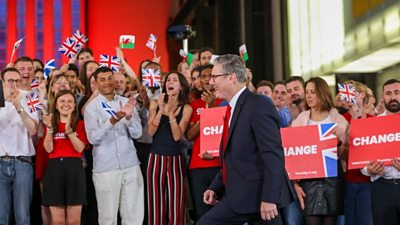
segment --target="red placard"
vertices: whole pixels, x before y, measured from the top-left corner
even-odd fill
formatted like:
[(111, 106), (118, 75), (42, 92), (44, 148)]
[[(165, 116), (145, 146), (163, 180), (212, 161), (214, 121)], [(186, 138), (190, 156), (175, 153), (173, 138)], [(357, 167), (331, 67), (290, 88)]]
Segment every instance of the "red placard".
[(305, 179), (329, 177), (337, 177), (337, 140), (336, 136), (331, 134), (332, 129), (337, 125), (334, 123), (329, 123), (327, 124), (322, 124), (316, 125), (285, 128), (281, 128), (282, 145), (285, 152), (285, 167), (291, 180), (300, 179)]
[(386, 165), (391, 165), (393, 157), (394, 158), (400, 157), (400, 115), (390, 115), (386, 116), (352, 120), (350, 130), (350, 145), (348, 161), (348, 169), (354, 169), (361, 168), (367, 165), (369, 161), (377, 160), (381, 161)]
[(200, 148), (200, 153), (207, 152), (211, 154), (212, 156), (217, 157), (219, 156), (219, 150), (223, 131), (224, 119), (227, 107), (217, 107), (215, 108), (205, 108), (201, 110), (200, 117), (200, 141), (201, 139)]

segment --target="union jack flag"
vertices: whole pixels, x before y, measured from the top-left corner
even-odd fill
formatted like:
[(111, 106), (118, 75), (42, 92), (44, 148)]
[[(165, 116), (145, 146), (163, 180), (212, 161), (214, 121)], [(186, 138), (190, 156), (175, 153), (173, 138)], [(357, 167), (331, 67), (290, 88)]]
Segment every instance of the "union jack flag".
[(70, 38), (66, 38), (66, 39), (62, 44), (58, 51), (62, 53), (68, 57), (71, 58), (75, 56), (78, 52), (80, 49), (82, 47)]
[(157, 69), (142, 69), (142, 82), (144, 86), (149, 87), (159, 87), (161, 86), (160, 79), (161, 81), (160, 71)]
[(33, 79), (31, 83), (31, 88), (33, 89), (37, 89), (39, 86), (39, 81), (37, 79)]
[(355, 92), (355, 88), (354, 87), (352, 84), (340, 84), (340, 83), (338, 84), (339, 94), (340, 100), (343, 100), (347, 102), (352, 102), (350, 103), (356, 104)]
[(73, 34), (73, 36), (71, 38), (73, 41), (77, 43), (77, 45), (81, 46), (85, 45), (88, 40), (88, 38), (78, 30)]
[(27, 100), (27, 105), (30, 112), (31, 113), (38, 111), (43, 109), (43, 105), (42, 104), (39, 100), (39, 97), (37, 93), (36, 92), (32, 92), (26, 96)]
[(336, 127), (337, 123), (328, 123), (324, 124), (320, 124), (318, 125), (318, 129), (319, 137), (321, 145), (320, 146), (322, 149), (321, 153), (322, 153), (324, 172), (326, 177), (333, 177), (337, 176), (337, 162), (338, 158), (337, 153), (337, 147), (331, 148), (324, 148), (325, 141), (330, 140), (336, 140), (337, 138), (338, 137), (333, 134), (332, 135), (332, 130)]
[(119, 57), (115, 56), (105, 55), (101, 54), (100, 56), (99, 65), (101, 67), (107, 67), (111, 69), (113, 71), (118, 72), (119, 70), (120, 65), (120, 61)]
[(44, 75), (46, 79), (48, 79), (51, 71), (54, 69), (55, 69), (55, 59), (51, 59), (47, 61), (44, 68)]
[(150, 35), (146, 44), (147, 47), (154, 51), (155, 51), (156, 47), (155, 42), (156, 44), (157, 38), (154, 34), (150, 34)]
[(109, 114), (115, 118), (116, 118), (116, 111), (105, 102), (103, 101), (100, 103), (102, 104), (102, 108)]

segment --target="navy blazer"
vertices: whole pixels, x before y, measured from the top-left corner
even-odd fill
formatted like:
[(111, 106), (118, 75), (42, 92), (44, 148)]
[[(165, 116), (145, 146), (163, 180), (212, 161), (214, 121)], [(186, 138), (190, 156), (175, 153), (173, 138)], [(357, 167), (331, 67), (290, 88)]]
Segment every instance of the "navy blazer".
[(223, 194), (231, 208), (237, 213), (255, 213), (260, 211), (260, 207), (261, 201), (275, 203), (279, 206), (289, 203), (288, 178), (284, 166), (284, 152), (282, 148), (278, 114), (274, 105), (268, 97), (251, 92), (246, 88), (240, 95), (234, 110), (230, 124), (227, 145), (224, 155), (222, 152), (222, 144), (220, 149), (220, 153), (223, 157), (226, 169), (226, 186), (222, 181), (222, 170), (218, 173), (210, 187), (219, 197)]

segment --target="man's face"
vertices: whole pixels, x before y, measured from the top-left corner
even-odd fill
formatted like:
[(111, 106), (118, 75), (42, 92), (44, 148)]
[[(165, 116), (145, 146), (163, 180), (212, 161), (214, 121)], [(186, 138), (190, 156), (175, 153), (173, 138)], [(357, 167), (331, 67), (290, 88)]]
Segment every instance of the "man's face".
[(19, 87), (21, 83), (21, 77), (19, 73), (13, 71), (9, 71), (4, 74), (4, 83), (5, 87), (9, 88), (10, 89), (19, 88)]
[(115, 73), (115, 90), (118, 95), (123, 95), (125, 91), (126, 87), (126, 79), (124, 75), (118, 72), (119, 73)]
[(94, 59), (92, 55), (91, 56), (88, 52), (84, 52), (80, 54), (79, 53), (78, 62), (78, 63), (80, 67), (86, 62)]
[(71, 89), (75, 89), (77, 84), (78, 77), (74, 70), (67, 70), (69, 71), (65, 72), (65, 76), (68, 81), (70, 85)]
[(392, 83), (394, 84), (385, 85), (383, 88), (383, 97), (384, 103), (386, 110), (387, 110), (392, 113), (399, 113), (400, 109), (400, 83)]
[(210, 85), (214, 86), (215, 91), (214, 93), (217, 98), (223, 99), (227, 99), (229, 96), (230, 89), (231, 89), (229, 81), (229, 76), (233, 76), (233, 74), (228, 74), (223, 72), (221, 64), (217, 64), (213, 66), (212, 73), (210, 81)]
[(272, 96), (276, 107), (280, 108), (287, 105), (288, 101), (288, 96), (285, 85), (281, 84), (279, 84), (275, 86)]
[(200, 63), (201, 65), (205, 65), (209, 63), (211, 59), (212, 53), (209, 51), (205, 51), (201, 53), (200, 58)]
[(261, 86), (257, 88), (256, 92), (259, 94), (266, 95), (264, 96), (272, 97), (272, 92), (271, 87), (267, 86)]
[(304, 89), (301, 82), (296, 80), (288, 83), (286, 83), (286, 88), (287, 92), (290, 96), (292, 103), (296, 104), (296, 105), (301, 103), (303, 101), (304, 97)]
[(115, 89), (115, 78), (113, 73), (111, 72), (102, 72), (97, 75), (96, 85), (98, 90), (100, 94), (105, 95), (109, 95), (113, 93)]
[(201, 71), (200, 80), (202, 85), (202, 89), (205, 90), (209, 91), (214, 88), (210, 84), (212, 68), (206, 68)]
[(20, 72), (21, 76), (21, 86), (24, 87), (29, 87), (34, 77), (33, 63), (28, 61), (19, 61), (15, 66), (16, 69)]

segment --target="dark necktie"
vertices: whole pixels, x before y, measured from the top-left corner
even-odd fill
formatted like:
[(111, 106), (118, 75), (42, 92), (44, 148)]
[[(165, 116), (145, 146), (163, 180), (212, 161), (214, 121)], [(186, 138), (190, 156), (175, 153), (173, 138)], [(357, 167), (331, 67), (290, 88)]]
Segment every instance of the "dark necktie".
[(227, 110), (224, 119), (224, 124), (222, 138), (223, 149), (222, 154), (223, 152), (222, 159), (222, 172), (223, 182), (225, 185), (226, 181), (226, 169), (224, 159), (225, 152), (227, 144), (228, 137), (229, 131), (229, 122), (231, 114), (231, 108), (229, 104), (227, 107)]

